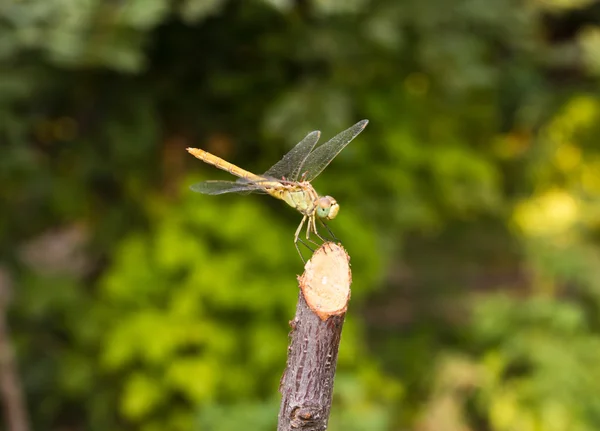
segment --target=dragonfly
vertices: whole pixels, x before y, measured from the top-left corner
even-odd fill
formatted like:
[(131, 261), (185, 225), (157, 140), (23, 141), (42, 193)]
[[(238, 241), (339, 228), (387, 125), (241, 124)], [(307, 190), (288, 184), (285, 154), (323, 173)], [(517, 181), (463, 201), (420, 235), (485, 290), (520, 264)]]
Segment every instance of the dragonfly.
[(337, 135), (325, 143), (317, 147), (316, 145), (320, 137), (320, 131), (312, 131), (274, 165), (261, 175), (254, 174), (208, 152), (197, 148), (187, 148), (188, 152), (196, 158), (238, 177), (236, 181), (209, 180), (192, 185), (190, 190), (209, 195), (216, 195), (228, 193), (265, 193), (283, 201), (301, 213), (303, 217), (295, 233), (294, 244), (300, 256), (304, 260), (298, 245), (298, 241), (311, 248), (299, 238), (302, 228), (306, 223), (306, 240), (318, 244), (310, 238), (313, 232), (320, 240), (325, 241), (317, 229), (317, 220), (326, 228), (331, 236), (335, 237), (324, 221), (335, 219), (341, 207), (332, 196), (320, 196), (313, 187), (311, 183), (331, 162), (368, 124), (368, 120), (362, 120)]

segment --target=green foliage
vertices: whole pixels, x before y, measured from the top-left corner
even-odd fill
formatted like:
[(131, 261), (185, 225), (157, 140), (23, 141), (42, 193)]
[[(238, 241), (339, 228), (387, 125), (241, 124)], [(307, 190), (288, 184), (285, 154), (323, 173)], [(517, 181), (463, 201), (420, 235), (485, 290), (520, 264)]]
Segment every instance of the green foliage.
[[(203, 412), (203, 406), (215, 402), (242, 403), (254, 397), (270, 397), (277, 389), (285, 358), (288, 327), (286, 323), (293, 315), (297, 292), (296, 280), (288, 274), (300, 272), (301, 263), (293, 247), (293, 229), (257, 205), (258, 198), (237, 199), (228, 197), (214, 199), (188, 194), (187, 188), (180, 193), (185, 199), (174, 201), (150, 200), (153, 229), (146, 233), (132, 233), (124, 239), (116, 250), (113, 265), (104, 277), (97, 315), (101, 350), (99, 365), (108, 373), (125, 373), (118, 401), (120, 411), (128, 420), (149, 426), (154, 412), (179, 404), (188, 408), (186, 427), (191, 427), (194, 405), (208, 421), (212, 414)], [(368, 271), (378, 259), (373, 253), (357, 252), (357, 259), (366, 270), (355, 279), (357, 293), (372, 285), (374, 271)], [(364, 361), (347, 355), (343, 351), (354, 348), (358, 334), (350, 328), (345, 332), (340, 364), (354, 369)], [(165, 416), (163, 425), (174, 429), (182, 419), (180, 414)], [(365, 237), (359, 236), (348, 242), (366, 250)]]
[[(600, 379), (595, 365), (600, 358), (600, 337), (590, 330), (580, 307), (573, 303), (559, 303), (549, 298), (538, 297), (523, 301), (517, 301), (505, 296), (492, 296), (476, 306), (473, 324), (473, 344), (482, 347), (480, 354), (470, 360), (447, 357), (440, 367), (440, 375), (446, 389), (438, 391), (437, 402), (433, 399), (429, 408), (431, 414), (442, 399), (454, 391), (456, 408), (463, 411), (462, 419), (452, 418), (457, 426), (464, 426), (469, 404), (473, 403), (480, 418), (493, 430), (590, 430), (597, 429), (600, 423), (600, 405), (596, 398), (585, 395), (598, 392)], [(472, 393), (468, 394), (468, 388), (472, 388)]]
[(353, 296), (341, 346), (330, 429), (388, 429), (590, 430), (598, 428), (598, 306), (600, 155), (596, 143), (600, 118), (597, 4), (588, 0), (519, 3), (513, 0), (307, 1), (143, 0), (119, 1), (9, 0), (0, 5), (0, 252), (3, 267), (15, 287), (10, 322), (34, 429), (240, 430), (252, 419), (253, 429), (273, 429), (278, 408), (277, 386), (285, 361), (287, 333), (297, 294), (296, 276), (302, 269), (291, 240), (299, 215), (272, 199), (246, 196), (199, 196), (188, 191), (191, 169), (213, 179), (226, 176), (188, 156), (185, 146), (202, 147), (254, 172), (262, 172), (311, 130), (322, 129), (322, 142), (363, 117), (371, 124), (313, 183), (318, 191), (335, 196), (342, 208), (331, 226), (353, 258)]
[(218, 431), (236, 431), (243, 424), (252, 424), (253, 429), (260, 431), (265, 430), (271, 430), (277, 428), (277, 417), (279, 404), (279, 400), (275, 399), (269, 402), (249, 404), (251, 403), (240, 403), (229, 406), (217, 405), (209, 405), (203, 408), (197, 421), (198, 429), (208, 429)]

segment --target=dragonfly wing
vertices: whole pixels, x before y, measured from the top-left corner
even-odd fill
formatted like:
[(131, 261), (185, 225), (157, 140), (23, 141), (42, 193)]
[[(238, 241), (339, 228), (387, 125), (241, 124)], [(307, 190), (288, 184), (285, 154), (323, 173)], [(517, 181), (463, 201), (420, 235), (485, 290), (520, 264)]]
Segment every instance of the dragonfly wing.
[(319, 175), (328, 165), (368, 124), (368, 120), (362, 120), (334, 137), (313, 151), (305, 160), (303, 165), (300, 169), (302, 173), (306, 173), (306, 181), (310, 181)]
[(263, 174), (265, 176), (281, 180), (283, 177), (290, 181), (297, 181), (301, 173), (300, 171), (307, 158), (315, 146), (320, 136), (320, 131), (314, 131), (309, 134), (291, 150), (283, 156), (283, 158)]
[(190, 186), (191, 190), (196, 192), (210, 195), (214, 195), (237, 192), (238, 193), (264, 192), (264, 189), (257, 183), (238, 181), (213, 181), (211, 180), (198, 183)]

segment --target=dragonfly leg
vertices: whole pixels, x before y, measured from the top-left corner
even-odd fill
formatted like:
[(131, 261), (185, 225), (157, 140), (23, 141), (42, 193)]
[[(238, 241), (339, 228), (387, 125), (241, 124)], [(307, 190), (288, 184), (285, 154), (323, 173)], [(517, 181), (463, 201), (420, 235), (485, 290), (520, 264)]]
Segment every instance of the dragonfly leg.
[[(310, 254), (314, 253), (315, 249), (314, 249), (310, 246), (303, 240), (300, 238), (297, 240), (312, 253)], [(303, 261), (303, 263), (307, 263), (306, 262), (303, 256), (300, 251), (299, 246), (298, 248), (298, 243), (295, 243), (296, 248), (301, 257)]]
[(304, 215), (295, 233), (294, 242), (296, 242), (298, 241), (300, 232), (308, 216)]
[[(300, 257), (304, 264), (306, 264), (306, 262), (302, 254), (298, 245), (298, 242), (294, 242), (294, 245)], [(301, 240), (299, 241), (303, 244), (305, 243)]]
[(312, 251), (312, 249), (298, 237), (305, 222), (306, 222), (307, 216), (305, 215), (302, 220), (297, 229), (295, 233), (294, 244), (296, 248), (298, 253), (302, 259), (303, 263), (306, 263), (304, 258), (298, 246), (298, 241), (299, 241)]
[(318, 238), (320, 238), (323, 242), (327, 242), (326, 241), (318, 232), (316, 225), (316, 218), (318, 217), (312, 217), (309, 221), (312, 225), (312, 229)]
[[(308, 222), (312, 222), (312, 227), (316, 235), (325, 243), (328, 241), (326, 240), (318, 233), (316, 223), (316, 217), (314, 217)], [(325, 248), (323, 248), (325, 254), (327, 254), (327, 249)], [(324, 224), (320, 218), (318, 219)]]
[(339, 242), (339, 240), (328, 226), (322, 219), (318, 219), (321, 223), (326, 229), (333, 240), (335, 242)]
[(309, 217), (306, 232), (306, 239), (312, 243), (317, 246), (319, 246), (319, 244), (315, 241), (310, 238), (310, 234), (311, 230), (315, 231), (316, 235), (320, 238), (322, 239), (318, 233), (314, 229), (314, 217)]

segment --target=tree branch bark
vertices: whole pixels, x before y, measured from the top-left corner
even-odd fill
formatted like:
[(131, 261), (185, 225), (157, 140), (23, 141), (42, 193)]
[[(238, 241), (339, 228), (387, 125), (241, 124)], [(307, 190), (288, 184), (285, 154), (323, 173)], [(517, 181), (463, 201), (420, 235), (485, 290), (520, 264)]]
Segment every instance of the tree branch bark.
[(333, 243), (325, 243), (313, 255), (306, 265), (304, 274), (299, 278), (300, 290), (295, 318), (289, 323), (292, 328), (286, 369), (281, 380), (280, 389), (282, 400), (278, 420), (278, 431), (302, 430), (307, 431), (322, 431), (327, 428), (330, 412), (338, 351), (344, 319), (350, 297), (351, 274), (349, 264), (349, 256), (341, 246)]

